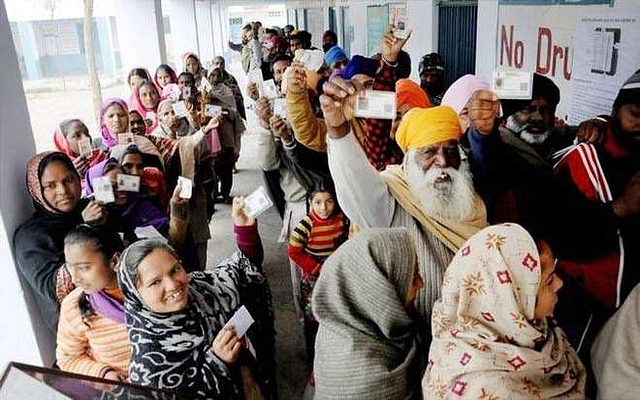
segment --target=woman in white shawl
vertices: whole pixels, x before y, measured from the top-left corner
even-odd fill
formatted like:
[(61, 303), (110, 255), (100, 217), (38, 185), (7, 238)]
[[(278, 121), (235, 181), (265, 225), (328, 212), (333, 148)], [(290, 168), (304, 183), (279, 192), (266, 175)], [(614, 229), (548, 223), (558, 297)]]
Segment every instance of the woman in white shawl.
[(432, 319), (432, 341), (426, 370), (423, 380), (423, 396), (430, 399), (459, 398), (496, 399), (517, 398), (584, 398), (585, 370), (577, 355), (568, 342), (564, 333), (551, 319), (557, 299), (556, 293), (562, 286), (562, 281), (554, 274), (555, 262), (549, 246), (543, 242), (537, 243), (521, 226), (514, 224), (500, 224), (483, 229), (466, 242), (457, 253), (445, 274), (442, 287), (442, 298), (435, 303)]
[(405, 399), (420, 398), (420, 375), (423, 369), (423, 356), (426, 352), (419, 339), (419, 325), (414, 303), (417, 292), (423, 285), (418, 270), (416, 252), (411, 238), (404, 228), (388, 229), (372, 229), (361, 233), (341, 246), (326, 262), (314, 289), (312, 304), (319, 328), (316, 340), (314, 368), (316, 399)]

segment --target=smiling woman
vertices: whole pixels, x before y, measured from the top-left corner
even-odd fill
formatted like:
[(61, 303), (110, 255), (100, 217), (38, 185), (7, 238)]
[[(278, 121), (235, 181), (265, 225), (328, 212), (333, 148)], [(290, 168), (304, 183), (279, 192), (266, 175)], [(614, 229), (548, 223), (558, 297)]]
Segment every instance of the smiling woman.
[[(130, 382), (157, 387), (176, 389), (209, 398), (241, 398), (248, 390), (262, 392), (265, 398), (276, 387), (272, 379), (273, 327), (269, 288), (261, 269), (262, 249), (255, 221), (242, 211), (243, 201), (236, 198), (233, 209), (234, 225), (239, 250), (211, 271), (186, 273), (179, 256), (173, 248), (162, 241), (146, 240), (134, 243), (123, 254), (118, 272), (120, 285), (125, 298), (125, 316), (132, 347), (132, 355), (129, 373)], [(245, 305), (257, 322), (244, 337), (239, 337), (232, 326), (226, 324), (240, 305)], [(255, 349), (254, 356), (244, 346), (250, 342)], [(147, 357), (154, 353), (158, 357)]]

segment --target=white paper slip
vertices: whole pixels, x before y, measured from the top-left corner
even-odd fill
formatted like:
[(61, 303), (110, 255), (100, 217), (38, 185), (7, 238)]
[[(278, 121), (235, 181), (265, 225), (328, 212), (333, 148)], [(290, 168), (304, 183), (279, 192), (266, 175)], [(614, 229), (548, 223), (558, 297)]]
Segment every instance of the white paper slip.
[(178, 184), (180, 185), (181, 189), (179, 195), (180, 198), (186, 199), (190, 199), (192, 196), (193, 182), (189, 179), (185, 177), (179, 176), (178, 179)]
[(150, 225), (150, 226), (139, 227), (135, 228), (134, 232), (136, 236), (140, 239), (148, 239), (152, 238), (157, 239), (161, 239), (166, 242), (168, 240), (163, 236), (160, 233), (156, 228)]
[(222, 107), (221, 107), (217, 105), (216, 105), (209, 104), (205, 105), (205, 116), (210, 117), (215, 117), (220, 114), (222, 113)]
[(256, 217), (269, 208), (274, 204), (269, 197), (264, 187), (261, 186), (252, 193), (245, 197), (244, 202), (244, 209), (247, 215), (252, 218)]
[(115, 198), (111, 182), (108, 177), (103, 176), (95, 179), (93, 183), (93, 187), (95, 198), (95, 200), (104, 204), (114, 202)]
[(247, 75), (248, 82), (257, 84), (260, 86), (264, 80), (261, 69), (260, 68), (256, 68), (251, 70), (250, 70)]
[(183, 99), (187, 99), (191, 97), (191, 87), (184, 87), (182, 90), (182, 97)]
[(209, 81), (204, 77), (202, 77), (200, 85), (200, 89), (205, 92), (209, 92), (212, 88), (212, 87)]
[(274, 100), (273, 111), (273, 115), (274, 115), (283, 119), (287, 119), (287, 103), (286, 98), (277, 98), (275, 99)]
[(171, 105), (176, 116), (181, 117), (186, 117), (188, 113), (186, 106), (183, 101), (179, 101), (174, 103)]
[(123, 133), (117, 135), (118, 143), (119, 145), (123, 145), (127, 146), (135, 144), (134, 134), (132, 133)]
[(280, 97), (280, 94), (278, 89), (273, 79), (269, 79), (269, 80), (264, 81), (262, 86), (263, 94), (263, 95), (269, 99), (274, 99)]
[(313, 71), (317, 71), (321, 68), (324, 63), (324, 54), (322, 50), (312, 50), (298, 49), (295, 53), (294, 60), (298, 61), (302, 63), (306, 69)]
[(406, 5), (404, 4), (389, 4), (389, 10), (390, 24), (395, 26), (393, 34), (396, 38), (402, 39), (406, 39), (409, 32), (408, 32), (406, 24), (407, 24)]
[(493, 72), (492, 81), (492, 91), (501, 99), (518, 99), (527, 100), (532, 98), (532, 86), (533, 74), (530, 72), (498, 70)]
[(230, 320), (225, 324), (228, 326), (233, 326), (237, 336), (240, 338), (245, 335), (249, 328), (254, 323), (254, 319), (244, 305), (237, 310)]
[(395, 92), (371, 90), (368, 90), (360, 93), (356, 98), (354, 114), (357, 117), (361, 118), (396, 119), (396, 96)]
[(117, 190), (121, 191), (138, 192), (140, 191), (140, 177), (132, 175), (124, 174), (117, 174), (116, 180), (117, 182)]
[(156, 113), (152, 111), (148, 111), (145, 116), (145, 119), (149, 120), (153, 122), (155, 122), (156, 117)]
[(91, 140), (88, 138), (83, 138), (77, 142), (80, 156), (88, 157), (91, 156), (93, 148), (92, 149)]

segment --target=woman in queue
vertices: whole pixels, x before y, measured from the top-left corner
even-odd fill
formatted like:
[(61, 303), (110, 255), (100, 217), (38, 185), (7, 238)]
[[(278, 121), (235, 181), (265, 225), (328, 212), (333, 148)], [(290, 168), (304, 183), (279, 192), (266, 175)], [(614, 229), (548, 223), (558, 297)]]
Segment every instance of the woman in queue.
[(146, 129), (146, 135), (154, 131), (158, 125), (158, 120), (156, 115), (158, 106), (160, 102), (161, 98), (160, 94), (155, 84), (151, 81), (143, 81), (135, 88), (132, 102), (131, 109), (138, 111), (145, 121)]
[[(106, 154), (100, 149), (91, 149), (91, 153), (81, 154), (79, 142), (83, 140), (88, 140), (88, 144), (91, 144), (91, 137), (87, 127), (80, 119), (68, 119), (61, 122), (54, 132), (54, 145), (57, 150), (67, 155), (72, 160), (75, 167), (82, 178), (83, 176), (89, 168), (106, 159)], [(81, 180), (84, 187), (84, 182), (83, 179)]]

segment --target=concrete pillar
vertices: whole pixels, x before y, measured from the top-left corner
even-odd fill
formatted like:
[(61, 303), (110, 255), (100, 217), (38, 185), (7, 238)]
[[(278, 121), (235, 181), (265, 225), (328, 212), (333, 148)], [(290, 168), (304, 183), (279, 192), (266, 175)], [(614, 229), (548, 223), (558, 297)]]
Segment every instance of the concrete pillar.
[(21, 49), (24, 60), (24, 64), (26, 69), (26, 80), (36, 80), (41, 78), (42, 76), (40, 69), (38, 68), (39, 64), (39, 59), (38, 48), (36, 43), (33, 25), (33, 21), (20, 21), (16, 23), (17, 25), (17, 30), (20, 36)]
[(162, 12), (160, 0), (115, 0), (114, 8), (116, 17), (116, 23), (121, 50), (122, 62), (125, 76), (131, 68), (140, 67), (148, 68), (152, 74), (160, 63), (166, 62), (166, 51), (162, 21)]
[(49, 334), (36, 306), (30, 297), (30, 293), (23, 291), (12, 252), (12, 239), (15, 229), (33, 213), (32, 203), (27, 193), (25, 182), (25, 173), (26, 163), (36, 152), (16, 53), (4, 2), (0, 2), (0, 91), (0, 98), (12, 100), (0, 102), (0, 181), (2, 185), (0, 192), (0, 253), (2, 277), (0, 281), (0, 302), (3, 306), (2, 325), (0, 332), (0, 365), (5, 365), (10, 361), (15, 361), (50, 366), (55, 358), (55, 339)]
[(481, 76), (490, 83), (493, 71), (496, 67), (497, 53), (498, 17), (499, 7), (498, 0), (485, 0), (478, 2), (477, 28), (476, 51), (476, 74)]
[(110, 79), (116, 78), (116, 63), (114, 49), (114, 44), (112, 38), (111, 26), (109, 17), (94, 18), (97, 34), (97, 41), (100, 52), (100, 58), (102, 62), (102, 74), (107, 76)]
[(212, 10), (210, 1), (204, 0), (206, 1), (196, 1), (195, 5), (197, 26), (198, 41), (200, 45), (200, 50), (199, 55), (203, 63), (211, 60), (215, 54), (214, 55), (213, 35), (214, 27)]
[(171, 0), (169, 4), (169, 11), (171, 26), (171, 38), (173, 53), (173, 62), (178, 72), (183, 70), (182, 54), (186, 52), (193, 52), (200, 55), (200, 46), (196, 29), (195, 8), (195, 0)]
[(408, 52), (411, 56), (412, 64), (412, 72), (410, 77), (415, 81), (420, 82), (418, 68), (421, 57), (425, 54), (438, 51), (438, 6), (436, 0), (407, 0), (407, 14), (409, 22), (409, 29), (413, 30), (412, 35), (404, 50)]

